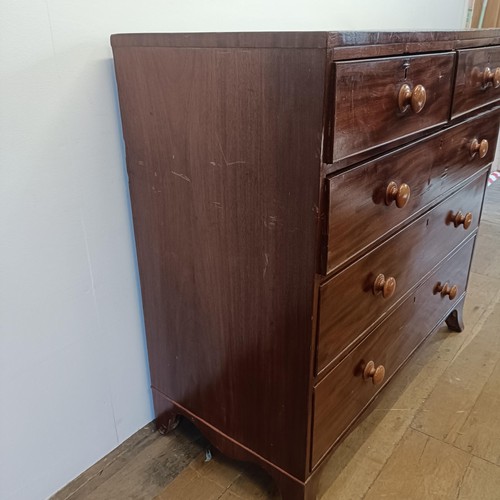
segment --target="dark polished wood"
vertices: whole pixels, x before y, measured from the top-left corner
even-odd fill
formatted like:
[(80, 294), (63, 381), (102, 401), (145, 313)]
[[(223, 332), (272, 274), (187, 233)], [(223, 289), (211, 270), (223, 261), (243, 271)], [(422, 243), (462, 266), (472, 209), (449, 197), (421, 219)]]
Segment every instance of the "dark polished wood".
[[(499, 111), (494, 110), (406, 147), (377, 158), (345, 172), (328, 177), (326, 185), (328, 196), (328, 217), (325, 221), (325, 242), (321, 272), (327, 274), (371, 248), (381, 239), (391, 234), (439, 201), (441, 197), (464, 182), (493, 160), (496, 147), (497, 130), (491, 124), (498, 123)], [(478, 154), (471, 157), (469, 150), (471, 142), (478, 136), (487, 139), (491, 145), (483, 159)], [(408, 185), (411, 192), (407, 199), (401, 198), (401, 209), (396, 208), (397, 203), (387, 205), (398, 193), (403, 184)], [(398, 190), (394, 195), (392, 189), (396, 185)]]
[(466, 42), (470, 40), (483, 40), (482, 45), (488, 45), (489, 42), (483, 41), (496, 37), (500, 37), (500, 29), (495, 28), (491, 29), (478, 29), (460, 30), (438, 31), (347, 31), (333, 32), (329, 34), (329, 45), (334, 47), (351, 46), (363, 46), (382, 45), (396, 43), (404, 44), (409, 43), (424, 43), (446, 41), (459, 41)]
[(415, 42), (397, 42), (384, 44), (341, 46), (330, 49), (330, 60), (337, 61), (378, 57), (395, 56), (400, 55), (435, 52), (444, 52), (455, 49), (462, 48), (482, 47), (486, 45), (496, 45), (500, 44), (500, 36), (484, 39), (452, 40), (446, 40), (431, 42), (427, 41)]
[(456, 332), (460, 333), (464, 330), (463, 313), (463, 302), (462, 305), (456, 309), (452, 311), (446, 319), (446, 323), (449, 329)]
[(441, 51), (445, 52), (454, 49), (456, 42), (451, 40), (442, 40), (444, 41), (403, 42), (385, 43), (366, 45), (351, 45), (335, 47), (331, 49), (330, 59), (333, 61), (338, 61), (379, 57), (395, 56), (409, 54), (414, 54)]
[[(321, 285), (319, 303), (319, 319), (317, 349), (317, 374), (321, 373), (365, 335), (372, 326), (397, 305), (400, 300), (443, 258), (467, 237), (477, 226), (482, 205), (482, 195), (488, 170), (484, 169), (474, 180), (366, 255)], [(450, 221), (450, 215), (458, 210), (475, 214), (466, 232)], [(373, 290), (381, 291), (385, 283), (380, 276), (391, 276), (398, 283), (391, 284), (382, 301), (373, 294)]]
[(399, 367), (437, 324), (442, 322), (455, 307), (458, 298), (452, 303), (446, 298), (434, 294), (435, 284), (446, 279), (453, 280), (463, 291), (466, 284), (474, 242), (473, 236), (461, 247), (459, 251), (446, 261), (422, 284), (403, 303), (378, 329), (356, 348), (315, 387), (313, 439), (313, 466), (317, 465), (329, 450), (339, 439), (352, 422), (363, 410), (383, 386), (371, 383), (364, 374), (372, 360), (384, 367), (384, 386)]
[(422, 130), (445, 123), (448, 119), (451, 102), (452, 84), (452, 75), (455, 53), (413, 56), (369, 60), (341, 62), (335, 63), (335, 100), (331, 123), (332, 139), (326, 150), (332, 150), (331, 161), (342, 159)]
[(451, 50), (457, 47), (498, 44), (500, 39), (500, 29), (475, 29), (477, 30), (453, 31), (396, 32), (392, 31), (378, 32), (349, 31), (341, 32), (253, 32), (213, 33), (155, 33), (115, 34), (111, 36), (111, 43), (114, 48), (120, 47), (223, 48), (317, 48), (337, 50), (357, 50), (357, 53), (351, 52), (351, 59), (357, 58), (413, 53)]
[[(363, 410), (423, 339), (445, 319), (451, 331), (463, 330), (462, 313), (473, 243), (479, 221), (487, 171), (496, 148), (499, 117), (498, 99), (500, 30), (435, 32), (367, 32), (197, 33), (112, 35), (112, 42), (126, 150), (128, 175), (157, 424), (162, 433), (174, 428), (180, 416), (190, 419), (216, 448), (234, 459), (256, 462), (273, 477), (285, 500), (314, 500), (323, 459), (356, 422)], [(472, 61), (481, 90), (470, 87), (459, 72), (468, 70)]]
[(325, 49), (328, 44), (329, 32), (235, 32), (233, 33), (149, 33), (127, 34), (115, 34), (111, 36), (111, 43), (114, 48), (123, 47), (157, 47), (180, 48), (205, 48), (212, 49), (225, 48), (238, 49), (244, 48)]
[(256, 462), (272, 477), (282, 493), (283, 498), (287, 500), (315, 500), (318, 487), (318, 476), (311, 476), (305, 481), (300, 481), (285, 471), (275, 466), (264, 458), (258, 455), (252, 450), (239, 443), (196, 415), (153, 388), (153, 399), (156, 415), (156, 423), (159, 430), (165, 432), (173, 417), (177, 419), (181, 415), (193, 422), (214, 447), (230, 458), (239, 461)]
[[(124, 133), (126, 138), (128, 171), (153, 387), (232, 438), (302, 480), (308, 467), (306, 452), (312, 305), (317, 217), (323, 84), (316, 76), (324, 71), (323, 52), (306, 50), (203, 51), (192, 49), (129, 48), (115, 48), (115, 59)], [(298, 452), (288, 452), (291, 436)], [(281, 403), (276, 415), (276, 401)]]
[(285, 480), (282, 478), (275, 478), (283, 499), (286, 500), (317, 500), (317, 497), (319, 485), (319, 474), (311, 475), (309, 479), (306, 483), (299, 483), (295, 481)]
[(497, 101), (500, 97), (500, 46), (496, 47), (459, 50), (454, 95), (452, 110), (452, 117), (458, 116), (470, 110), (478, 108), (492, 102)]

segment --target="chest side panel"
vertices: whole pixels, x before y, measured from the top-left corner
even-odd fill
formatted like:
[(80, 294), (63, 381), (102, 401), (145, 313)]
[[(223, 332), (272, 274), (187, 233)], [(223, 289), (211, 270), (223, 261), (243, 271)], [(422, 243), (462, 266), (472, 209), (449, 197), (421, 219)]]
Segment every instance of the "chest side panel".
[(325, 52), (319, 49), (207, 49), (152, 47), (115, 47), (115, 60), (126, 149), (132, 207), (142, 291), (152, 383), (155, 388), (216, 428), (295, 476), (304, 475), (306, 455), (310, 362), (312, 305), (318, 217), (319, 179)]

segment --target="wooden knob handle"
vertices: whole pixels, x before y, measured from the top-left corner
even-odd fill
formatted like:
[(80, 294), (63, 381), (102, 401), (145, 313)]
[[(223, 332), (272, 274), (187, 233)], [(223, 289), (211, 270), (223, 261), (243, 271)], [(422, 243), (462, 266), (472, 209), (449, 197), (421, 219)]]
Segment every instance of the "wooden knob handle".
[(398, 187), (397, 182), (391, 181), (388, 185), (386, 190), (386, 194), (385, 201), (386, 205), (390, 205), (395, 200), (397, 208), (402, 208), (406, 206), (410, 198), (411, 193), (410, 188), (407, 184), (403, 183)]
[(363, 378), (367, 381), (370, 377), (374, 385), (378, 385), (384, 380), (385, 374), (385, 367), (382, 365), (375, 367), (375, 363), (373, 361), (369, 361), (366, 365), (363, 372)]
[(482, 79), (483, 87), (485, 88), (491, 85), (495, 88), (500, 87), (500, 67), (493, 69), (486, 67), (481, 75)]
[(376, 278), (373, 285), (373, 292), (376, 296), (376, 294), (382, 293), (383, 298), (390, 298), (394, 293), (396, 289), (396, 281), (394, 277), (388, 277), (387, 280), (383, 274), (379, 274)]
[(452, 223), (453, 221), (455, 227), (459, 227), (457, 226), (462, 225), (466, 231), (470, 226), (472, 222), (473, 218), (473, 216), (471, 212), (466, 212), (468, 213), (464, 214), (460, 211), (459, 211), (454, 215), (452, 215)]
[(398, 101), (399, 109), (403, 112), (407, 111), (411, 106), (411, 110), (415, 113), (421, 112), (425, 105), (426, 101), (426, 91), (424, 86), (419, 84), (414, 87), (412, 91), (411, 87), (407, 84), (403, 84), (400, 89), (398, 97)]
[(486, 155), (488, 151), (489, 145), (488, 140), (484, 139), (480, 141), (477, 138), (473, 139), (470, 145), (470, 153), (473, 158), (478, 152), (480, 158), (484, 158)]
[(458, 288), (456, 285), (450, 286), (446, 281), (443, 285), (441, 282), (438, 282), (435, 287), (434, 290), (434, 294), (436, 294), (440, 293), (442, 297), (444, 297), (448, 294), (449, 299), (452, 300), (457, 296), (458, 292)]

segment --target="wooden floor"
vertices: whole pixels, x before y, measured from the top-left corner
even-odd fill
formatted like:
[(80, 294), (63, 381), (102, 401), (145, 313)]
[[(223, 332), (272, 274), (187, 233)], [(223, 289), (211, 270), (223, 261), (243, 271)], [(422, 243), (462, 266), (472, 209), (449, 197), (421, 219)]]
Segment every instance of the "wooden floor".
[[(333, 455), (323, 472), (320, 490), (321, 500), (376, 499), (425, 499), (500, 500), (500, 180), (488, 188), (479, 237), (476, 247), (464, 317), (466, 328), (462, 334), (451, 333), (444, 327), (429, 339), (389, 385), (368, 416), (349, 436)], [(215, 453), (211, 461), (205, 462), (207, 443), (186, 421), (172, 434), (163, 437), (147, 426), (53, 497), (57, 499), (93, 499), (98, 500), (153, 499), (163, 500), (260, 499), (279, 498), (271, 480), (256, 467), (229, 461)]]

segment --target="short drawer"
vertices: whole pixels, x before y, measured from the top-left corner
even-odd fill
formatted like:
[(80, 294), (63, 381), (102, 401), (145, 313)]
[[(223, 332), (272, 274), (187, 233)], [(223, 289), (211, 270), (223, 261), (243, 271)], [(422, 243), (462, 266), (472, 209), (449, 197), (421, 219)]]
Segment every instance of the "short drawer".
[(316, 357), (316, 369), (319, 374), (367, 333), (369, 328), (384, 317), (412, 287), (416, 285), (432, 268), (477, 228), (480, 215), (487, 173), (487, 169), (483, 169), (482, 173), (461, 189), (332, 278), (319, 287), (318, 333)]
[[(422, 284), (384, 322), (332, 370), (314, 389), (314, 405), (312, 439), (312, 467), (315, 467), (396, 371), (439, 322), (444, 320), (453, 309), (465, 290), (473, 247), (474, 238), (467, 241), (458, 251), (447, 260)], [(454, 298), (450, 300), (450, 295), (443, 295), (438, 291), (446, 282), (449, 289), (456, 287), (451, 294)], [(369, 377), (370, 360), (377, 369), (374, 378)]]
[[(326, 274), (355, 257), (406, 222), (436, 203), (438, 198), (476, 173), (493, 160), (496, 148), (499, 112), (494, 110), (465, 123), (448, 129), (418, 143), (363, 164), (344, 173), (331, 176), (327, 179), (328, 209), (322, 272)], [(481, 153), (474, 151), (474, 146), (483, 144)]]
[(455, 55), (451, 52), (433, 55), (423, 55), (340, 62), (335, 63), (335, 93), (332, 122), (332, 161), (339, 160), (445, 122), (448, 120), (451, 101), (453, 63)]
[(452, 109), (452, 118), (496, 101), (500, 98), (500, 45), (488, 48), (479, 48), (463, 50), (458, 50), (458, 57), (455, 87)]

